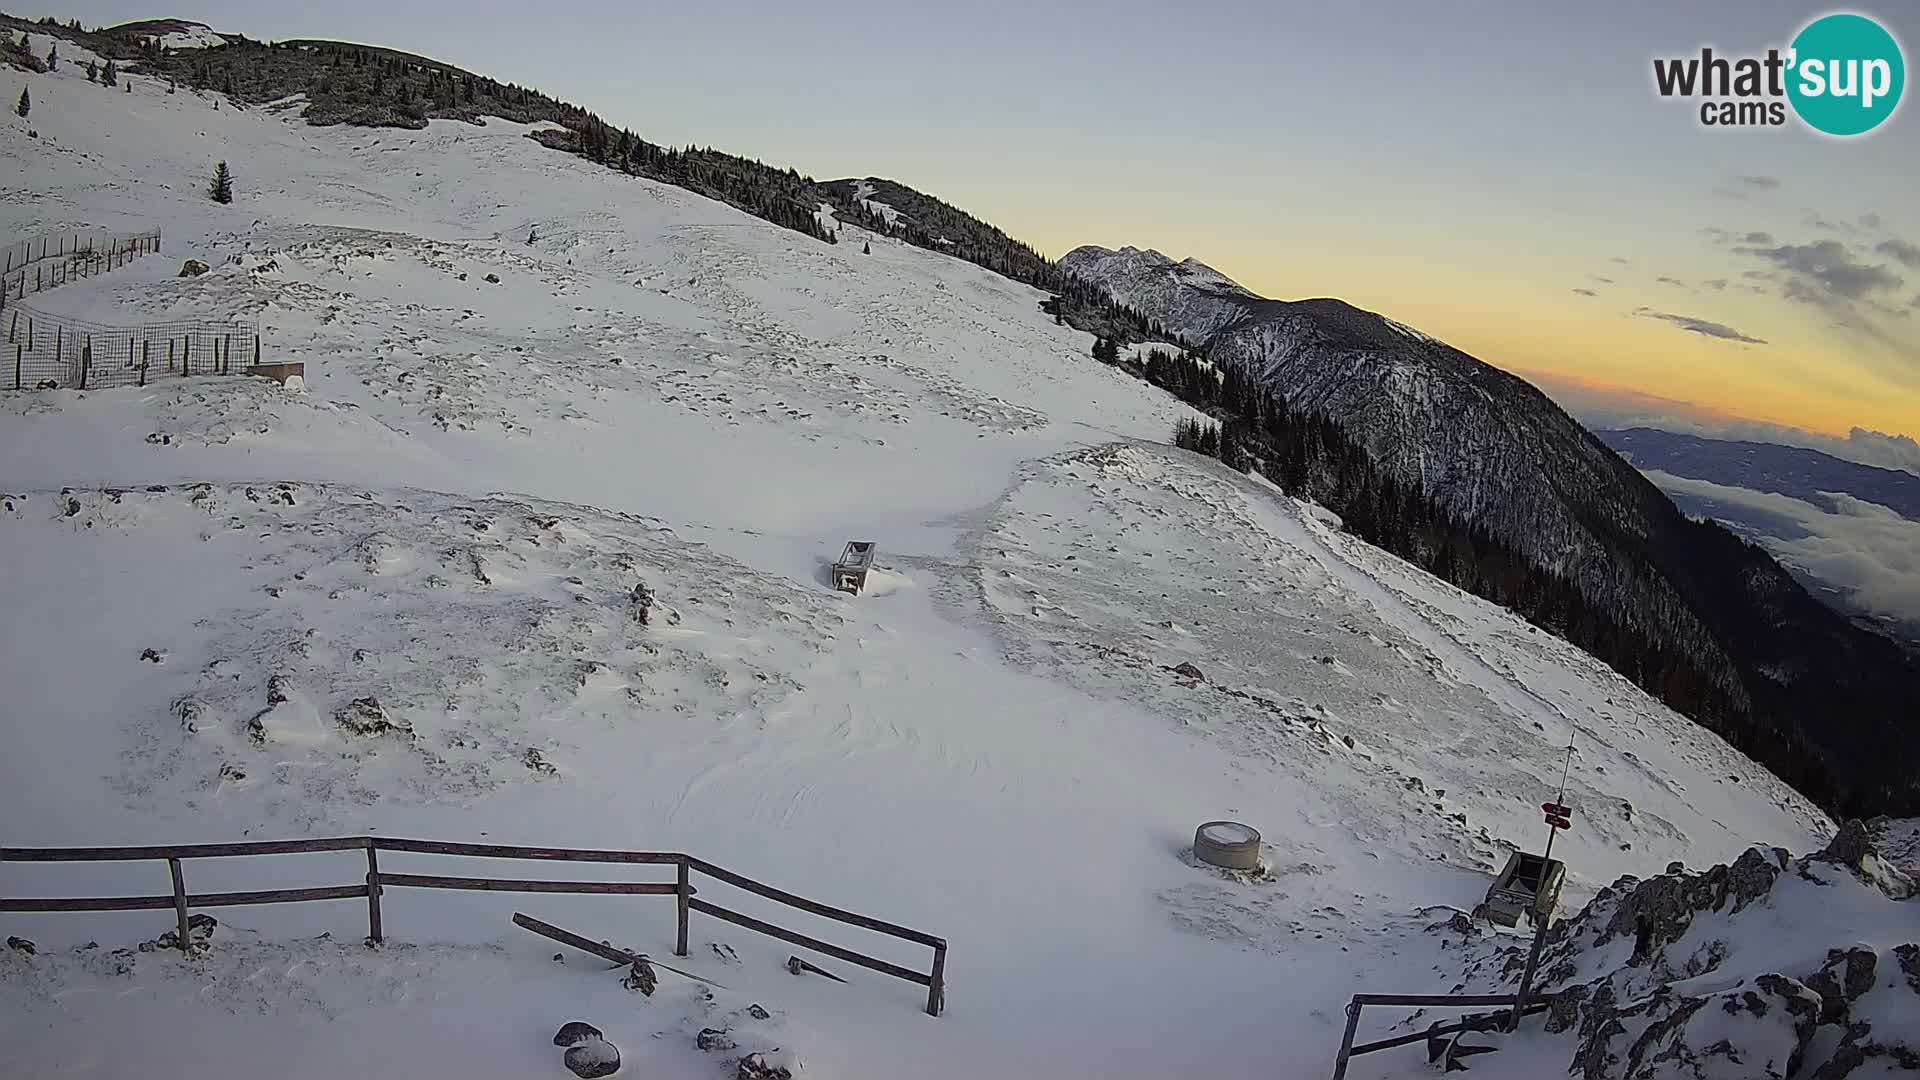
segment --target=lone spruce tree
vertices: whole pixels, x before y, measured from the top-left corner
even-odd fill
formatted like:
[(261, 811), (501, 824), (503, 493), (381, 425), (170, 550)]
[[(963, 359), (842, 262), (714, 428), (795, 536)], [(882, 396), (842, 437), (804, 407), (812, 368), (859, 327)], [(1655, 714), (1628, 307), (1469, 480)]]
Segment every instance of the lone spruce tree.
[(112, 86), (117, 84), (117, 68), (113, 60), (108, 59), (101, 70), (100, 83), (104, 86)]
[(16, 114), (22, 118), (28, 118), (31, 107), (31, 101), (28, 89), (23, 87), (16, 104), (15, 109)]
[[(58, 71), (59, 57), (57, 44), (50, 45), (49, 52), (46, 63), (48, 72)], [(24, 44), (27, 39), (23, 33), (22, 38), (24, 49)]]
[(232, 177), (226, 162), (221, 160), (217, 166), (209, 191), (210, 196), (216, 203), (229, 204), (233, 201), (233, 190)]

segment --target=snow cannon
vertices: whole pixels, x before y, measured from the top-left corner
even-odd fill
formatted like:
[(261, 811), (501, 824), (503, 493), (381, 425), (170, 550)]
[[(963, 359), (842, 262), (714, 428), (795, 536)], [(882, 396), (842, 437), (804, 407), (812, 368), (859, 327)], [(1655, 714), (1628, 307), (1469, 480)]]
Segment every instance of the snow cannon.
[(1256, 870), (1260, 865), (1261, 835), (1257, 830), (1244, 824), (1227, 821), (1212, 821), (1200, 825), (1196, 831), (1193, 847), (1194, 855), (1203, 862), (1225, 869), (1244, 871)]

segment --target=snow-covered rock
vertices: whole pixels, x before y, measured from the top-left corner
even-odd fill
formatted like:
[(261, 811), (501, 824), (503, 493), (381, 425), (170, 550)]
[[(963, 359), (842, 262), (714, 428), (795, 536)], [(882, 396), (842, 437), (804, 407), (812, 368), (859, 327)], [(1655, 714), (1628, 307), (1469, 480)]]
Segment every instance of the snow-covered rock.
[[(1814, 1077), (1839, 1080), (1863, 1068), (1920, 1068), (1920, 923), (1912, 881), (1858, 841), (1866, 830), (1849, 821), (1829, 848), (1797, 859), (1780, 850), (1751, 849), (1734, 862), (1694, 874), (1680, 869), (1642, 881), (1627, 877), (1600, 892), (1583, 910), (1550, 931), (1543, 955), (1540, 989), (1554, 998), (1544, 1030), (1573, 1038), (1567, 1069), (1584, 1080), (1676, 1080)], [(1488, 979), (1509, 990), (1519, 974), (1525, 947), (1468, 942), (1463, 985), (1479, 993)]]
[(600, 1077), (609, 1076), (619, 1071), (621, 1064), (620, 1054), (616, 1047), (602, 1039), (595, 1037), (576, 1042), (568, 1047), (564, 1054), (564, 1063), (568, 1069), (583, 1080), (596, 1080)]

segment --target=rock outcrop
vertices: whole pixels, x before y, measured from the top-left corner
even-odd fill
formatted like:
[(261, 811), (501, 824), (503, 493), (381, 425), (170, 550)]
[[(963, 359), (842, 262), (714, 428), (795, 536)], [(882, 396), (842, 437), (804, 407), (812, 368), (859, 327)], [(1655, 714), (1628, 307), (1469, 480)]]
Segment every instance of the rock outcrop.
[[(1573, 1039), (1567, 1071), (1583, 1080), (1786, 1080), (1791, 1077), (1830, 1080), (1920, 1068), (1920, 915), (1920, 898), (1907, 875), (1878, 857), (1866, 828), (1850, 821), (1821, 852), (1796, 859), (1781, 849), (1751, 848), (1733, 862), (1693, 874), (1677, 865), (1650, 879), (1622, 878), (1548, 933), (1537, 991), (1550, 995), (1544, 1031)], [(1524, 948), (1468, 935), (1461, 951), (1469, 959), (1461, 986), (1469, 992), (1511, 992), (1526, 957)], [(1858, 940), (1822, 941), (1837, 926)]]

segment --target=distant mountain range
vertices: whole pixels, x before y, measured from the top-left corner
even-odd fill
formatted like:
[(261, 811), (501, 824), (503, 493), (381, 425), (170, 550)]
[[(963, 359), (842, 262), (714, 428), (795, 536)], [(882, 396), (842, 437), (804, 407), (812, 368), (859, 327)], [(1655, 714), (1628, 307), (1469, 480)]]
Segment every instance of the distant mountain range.
[[(1768, 548), (1817, 596), (1861, 624), (1920, 650), (1920, 609), (1910, 601), (1916, 576), (1904, 554), (1920, 547), (1920, 474), (1848, 461), (1808, 448), (1753, 441), (1718, 439), (1646, 428), (1598, 432), (1599, 437), (1653, 477), (1684, 512), (1717, 520), (1740, 535)], [(1902, 531), (1861, 512), (1857, 504), (1843, 505), (1843, 500), (1875, 504), (1915, 524)], [(1808, 504), (1805, 513), (1775, 501), (1743, 497), (1742, 491), (1787, 498)]]
[(1179, 263), (1151, 250), (1087, 246), (1064, 255), (1061, 268), (1106, 287), (1119, 302), (1198, 346), (1215, 365), (1240, 371), (1296, 406), (1330, 417), (1397, 481), (1425, 492), (1452, 514), (1526, 554), (1535, 566), (1569, 582), (1624, 631), (1685, 654), (1714, 685), (1713, 701), (1683, 708), (1812, 796), (1834, 807), (1868, 812), (1920, 810), (1920, 776), (1894, 761), (1913, 737), (1911, 702), (1920, 698), (1920, 664), (1893, 641), (1859, 628), (1818, 600), (1771, 557), (1718, 526), (1691, 521), (1652, 482), (1532, 385), (1399, 322), (1334, 299), (1280, 301), (1263, 298), (1192, 258)]
[(1597, 432), (1601, 440), (1642, 469), (1651, 469), (1728, 486), (1785, 495), (1834, 511), (1835, 505), (1826, 493), (1837, 492), (1889, 508), (1909, 520), (1920, 521), (1920, 475), (1842, 460), (1816, 450), (1760, 442), (1723, 440), (1646, 428)]

